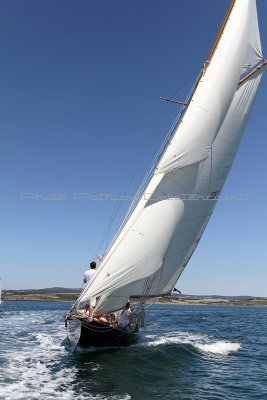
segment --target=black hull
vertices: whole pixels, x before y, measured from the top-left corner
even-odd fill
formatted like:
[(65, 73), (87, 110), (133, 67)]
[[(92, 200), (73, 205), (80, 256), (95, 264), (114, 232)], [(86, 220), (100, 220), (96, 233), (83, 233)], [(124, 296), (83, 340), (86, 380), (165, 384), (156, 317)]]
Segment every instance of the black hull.
[(129, 346), (137, 342), (138, 338), (138, 327), (136, 327), (134, 332), (129, 332), (116, 327), (101, 323), (97, 321), (89, 321), (83, 318), (75, 319), (68, 319), (67, 322), (68, 335), (70, 340), (74, 342), (75, 346), (78, 346), (82, 348), (97, 347), (114, 347)]

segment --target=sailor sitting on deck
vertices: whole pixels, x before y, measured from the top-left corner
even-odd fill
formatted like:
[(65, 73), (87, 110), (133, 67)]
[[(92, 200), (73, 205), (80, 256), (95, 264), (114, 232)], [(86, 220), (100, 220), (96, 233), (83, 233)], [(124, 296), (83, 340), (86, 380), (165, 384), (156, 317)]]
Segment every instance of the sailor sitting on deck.
[(94, 320), (105, 324), (109, 324), (110, 316), (110, 314), (108, 313), (101, 313), (103, 314), (94, 315)]
[(128, 301), (122, 312), (118, 320), (118, 326), (122, 328), (122, 329), (126, 329), (128, 326), (130, 322), (130, 317), (132, 312), (130, 304)]

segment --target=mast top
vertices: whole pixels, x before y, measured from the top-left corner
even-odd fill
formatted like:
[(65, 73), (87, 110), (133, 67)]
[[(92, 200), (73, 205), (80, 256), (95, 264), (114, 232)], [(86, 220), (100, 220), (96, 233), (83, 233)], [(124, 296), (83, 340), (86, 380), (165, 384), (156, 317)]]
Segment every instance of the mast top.
[(201, 80), (205, 74), (206, 71), (210, 64), (212, 58), (216, 50), (218, 44), (220, 40), (232, 11), (236, 2), (236, 0), (232, 0), (223, 21), (210, 52), (206, 61), (200, 73), (194, 88), (192, 92), (192, 97), (191, 95), (192, 98)]
[[(208, 66), (213, 56), (216, 49), (218, 43), (224, 30), (230, 15), (234, 6), (236, 2), (236, 0), (232, 0), (227, 12), (225, 16), (221, 26), (217, 35), (214, 43), (208, 56), (208, 58), (206, 62), (207, 66)], [(206, 67), (205, 68), (206, 70)]]

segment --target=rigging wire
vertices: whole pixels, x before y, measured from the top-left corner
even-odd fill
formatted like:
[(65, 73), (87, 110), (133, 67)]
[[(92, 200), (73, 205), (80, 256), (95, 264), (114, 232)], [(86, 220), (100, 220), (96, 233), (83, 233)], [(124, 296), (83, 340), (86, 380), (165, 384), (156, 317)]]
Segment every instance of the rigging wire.
[[(156, 156), (152, 162), (149, 169), (137, 191), (135, 195), (133, 196), (132, 201), (118, 229), (119, 230), (124, 224), (128, 219), (131, 214), (131, 212), (139, 200), (142, 193), (148, 181), (151, 176), (151, 172), (155, 170), (156, 165), (159, 161), (161, 152), (165, 145), (167, 140), (170, 136), (170, 132), (174, 131), (181, 116), (186, 107), (185, 104), (175, 118), (172, 126), (164, 140)], [(125, 189), (121, 192), (120, 197), (122, 197), (119, 204), (113, 211), (103, 235), (99, 243), (97, 248), (97, 252), (99, 252), (110, 233), (111, 226), (114, 222), (117, 215), (123, 203), (123, 199), (126, 195), (129, 188), (132, 183), (141, 164), (143, 160), (147, 150), (154, 136), (154, 129), (152, 129), (147, 141), (139, 158), (137, 165), (129, 179)], [(107, 244), (106, 246), (105, 253), (108, 251), (106, 250), (112, 246)], [(112, 243), (115, 241), (113, 239)], [(190, 98), (190, 95), (187, 97)], [(187, 98), (185, 102), (187, 102)], [(117, 238), (117, 232), (116, 235)]]
[(189, 84), (191, 83), (192, 85), (192, 80), (195, 81), (196, 79), (196, 77), (199, 72), (199, 67), (197, 70), (196, 68), (192, 74), (190, 74), (190, 75), (183, 84), (180, 85), (173, 93), (166, 97), (173, 99), (171, 98), (173, 98), (185, 87)]
[[(216, 18), (219, 14), (224, 13), (220, 11), (225, 5), (225, 0), (222, 0), (218, 1), (213, 3), (217, 6), (212, 10), (211, 15), (207, 19), (208, 23), (207, 21), (204, 26), (199, 31), (198, 35), (195, 36), (193, 41), (191, 41), (191, 43), (190, 48), (187, 47), (184, 52), (183, 55), (184, 58), (188, 59), (187, 52), (189, 56), (192, 54), (191, 50), (192, 48), (196, 48), (200, 42), (201, 42), (204, 35), (210, 27), (210, 22), (216, 20)], [(173, 93), (167, 96), (169, 98), (175, 98), (176, 95), (181, 92), (181, 90), (185, 88), (193, 79), (195, 82), (195, 77), (199, 72), (199, 67), (192, 72), (188, 75), (185, 78), (184, 82), (176, 88)]]
[[(115, 236), (115, 239), (120, 232), (125, 225), (132, 213), (134, 209), (141, 197), (148, 183), (156, 169), (158, 164), (163, 156), (169, 145), (182, 120), (182, 118), (186, 110), (187, 106), (184, 105), (179, 112), (176, 117), (170, 129), (152, 163), (149, 169), (137, 191), (135, 197), (134, 195), (133, 201), (128, 210)], [(195, 86), (195, 82), (194, 84), (185, 102), (185, 103), (189, 103)]]
[[(132, 183), (140, 166), (145, 154), (154, 134), (153, 129), (146, 143), (139, 159), (133, 173), (130, 176), (125, 186), (120, 195), (121, 199), (118, 205), (114, 208), (102, 237), (97, 247), (97, 253), (100, 253), (105, 241), (106, 243), (104, 254), (109, 250), (128, 220), (139, 200), (148, 182), (156, 168), (156, 166), (163, 155), (179, 125), (186, 108), (187, 107), (183, 106), (176, 118), (158, 153), (153, 161), (149, 170), (134, 196), (131, 204), (114, 236), (113, 240), (109, 243), (111, 228), (118, 214), (122, 207), (123, 202), (128, 190)], [(195, 70), (194, 73), (189, 76), (184, 83), (177, 88), (170, 97), (174, 96), (186, 86), (196, 75), (198, 71)], [(201, 37), (210, 25), (207, 23), (203, 28), (195, 41), (201, 40)], [(218, 5), (218, 3), (213, 13), (213, 17), (217, 14), (223, 3), (223, 0)], [(191, 100), (192, 88), (187, 99)]]
[[(112, 226), (118, 214), (122, 207), (123, 199), (121, 199), (118, 206), (115, 207), (110, 217), (106, 227), (97, 247), (97, 254), (99, 251), (100, 253), (105, 241), (106, 242), (105, 253), (110, 246), (109, 244), (109, 239)], [(121, 191), (120, 197), (124, 198), (128, 190), (134, 179), (144, 157), (146, 151), (152, 139), (154, 132), (152, 131), (139, 158), (137, 165), (125, 186), (125, 189)], [(189, 75), (189, 77), (168, 97), (172, 98), (177, 94), (187, 85), (192, 81), (192, 79), (196, 80), (195, 76), (199, 72), (199, 68)], [(209, 21), (215, 19), (223, 5), (225, 3), (224, 0), (220, 0), (220, 2), (215, 2), (216, 6), (211, 15)], [(210, 22), (204, 25), (200, 32), (196, 37), (196, 39), (192, 42), (191, 47), (193, 47), (194, 43), (201, 41), (204, 34), (210, 26)], [(132, 206), (132, 204), (136, 204), (135, 199), (139, 194), (142, 183), (138, 189), (136, 194), (133, 199), (133, 201), (129, 208), (123, 220), (124, 221), (130, 213), (129, 212)], [(175, 120), (174, 124), (171, 129), (172, 131), (176, 127), (175, 124), (179, 119), (182, 112), (182, 109)], [(154, 161), (151, 166), (149, 171), (153, 169)], [(147, 174), (143, 182), (146, 181)], [(169, 134), (166, 136), (169, 137)], [(158, 160), (158, 157), (155, 158)], [(161, 148), (159, 152), (161, 152)]]
[[(100, 241), (97, 247), (97, 251), (98, 253), (101, 249), (103, 245), (106, 240), (108, 241), (112, 224), (114, 223), (116, 217), (122, 206), (123, 202), (132, 183), (143, 160), (146, 152), (151, 141), (154, 135), (153, 129), (147, 140), (141, 154), (139, 158), (136, 166), (133, 172), (128, 179), (128, 182), (126, 179), (125, 189), (121, 191), (120, 195), (119, 196), (121, 199), (118, 205), (114, 209), (112, 213), (108, 223), (101, 240)], [(107, 242), (106, 248), (108, 247), (108, 243)]]

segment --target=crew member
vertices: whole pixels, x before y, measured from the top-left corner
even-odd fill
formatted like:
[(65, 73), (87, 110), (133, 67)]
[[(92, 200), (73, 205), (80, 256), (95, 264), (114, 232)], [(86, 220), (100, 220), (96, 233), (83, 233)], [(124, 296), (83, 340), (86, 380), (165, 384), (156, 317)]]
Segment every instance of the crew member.
[[(84, 276), (83, 283), (83, 287), (85, 287), (93, 278), (96, 272), (96, 262), (92, 261), (90, 264), (90, 268), (89, 269), (85, 271)], [(93, 309), (95, 307), (96, 303), (96, 299), (95, 297), (89, 299), (87, 304), (85, 306), (85, 315), (87, 315), (87, 311), (89, 310), (89, 319), (93, 318), (92, 317)]]

